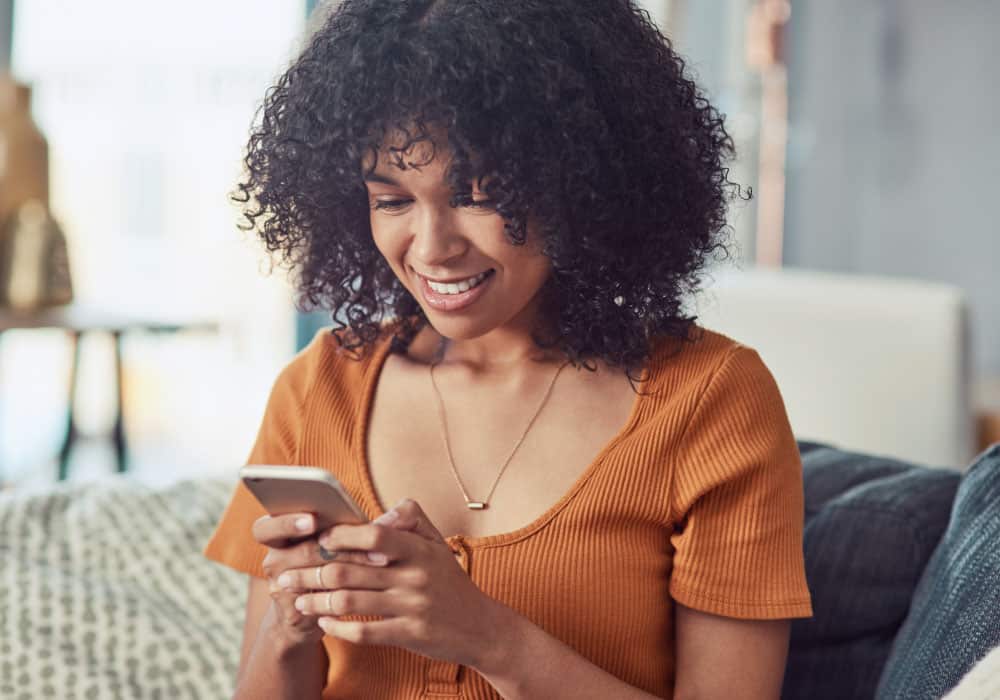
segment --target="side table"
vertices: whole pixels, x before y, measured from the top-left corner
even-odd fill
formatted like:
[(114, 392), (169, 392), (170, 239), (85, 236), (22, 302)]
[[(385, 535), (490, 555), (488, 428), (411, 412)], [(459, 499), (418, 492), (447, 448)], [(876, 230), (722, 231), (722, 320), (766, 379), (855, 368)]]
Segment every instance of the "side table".
[(160, 312), (144, 314), (134, 314), (74, 303), (33, 312), (23, 312), (0, 308), (0, 337), (4, 331), (32, 329), (61, 329), (68, 332), (73, 347), (73, 359), (70, 377), (69, 402), (66, 433), (59, 452), (58, 479), (65, 480), (68, 474), (69, 455), (79, 435), (76, 425), (75, 409), (80, 357), (80, 341), (86, 333), (107, 333), (113, 337), (115, 370), (113, 380), (115, 403), (115, 418), (111, 437), (115, 448), (117, 472), (125, 472), (127, 468), (127, 450), (123, 416), (124, 410), (122, 366), (123, 338), (128, 332), (137, 331), (157, 333), (172, 333), (183, 331), (218, 332), (218, 321), (194, 314)]

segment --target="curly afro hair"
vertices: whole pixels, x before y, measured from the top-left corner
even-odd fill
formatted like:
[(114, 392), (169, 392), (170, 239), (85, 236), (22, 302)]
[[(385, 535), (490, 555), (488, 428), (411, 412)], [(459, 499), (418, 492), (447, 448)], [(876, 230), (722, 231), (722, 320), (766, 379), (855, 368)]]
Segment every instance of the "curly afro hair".
[(362, 166), (397, 134), (406, 133), (408, 146), (445, 133), (450, 159), (446, 177), (456, 196), (477, 181), (502, 217), (510, 245), (523, 245), (528, 218), (537, 226), (553, 271), (540, 292), (546, 331), (535, 331), (536, 344), (560, 349), (575, 364), (593, 369), (594, 358), (632, 372), (646, 364), (655, 339), (665, 336), (688, 340), (696, 317), (684, 315), (683, 300), (700, 287), (699, 274), (711, 259), (727, 255), (726, 206), (743, 192), (727, 178), (733, 145), (719, 114), (687, 74), (685, 63), (643, 10), (624, 0), (341, 0), (315, 30), (301, 53), (267, 93), (252, 130), (245, 159), (246, 172), (232, 197), (243, 205), (243, 230), (256, 231), (281, 263), (294, 271), (299, 309), (329, 309), (340, 344), (360, 352), (370, 348), (385, 320), (395, 319), (396, 341), (407, 342), (428, 321), (414, 298), (400, 283), (373, 243)]

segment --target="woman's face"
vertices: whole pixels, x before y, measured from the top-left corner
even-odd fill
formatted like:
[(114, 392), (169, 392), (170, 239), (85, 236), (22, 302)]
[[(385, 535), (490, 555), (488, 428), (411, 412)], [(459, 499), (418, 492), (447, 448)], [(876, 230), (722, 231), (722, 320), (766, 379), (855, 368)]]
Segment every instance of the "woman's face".
[[(417, 300), (431, 324), (443, 336), (454, 339), (473, 339), (505, 326), (532, 327), (537, 311), (536, 296), (551, 272), (549, 259), (541, 253), (539, 237), (529, 224), (525, 245), (513, 246), (504, 235), (504, 221), (494, 210), (486, 195), (470, 182), (466, 191), (459, 193), (457, 208), (448, 204), (455, 194), (444, 180), (449, 155), (439, 147), (433, 159), (424, 165), (403, 170), (395, 166), (385, 150), (379, 153), (377, 168), (366, 179), (373, 241), (401, 282)], [(408, 162), (425, 163), (428, 143), (422, 142), (404, 157)]]

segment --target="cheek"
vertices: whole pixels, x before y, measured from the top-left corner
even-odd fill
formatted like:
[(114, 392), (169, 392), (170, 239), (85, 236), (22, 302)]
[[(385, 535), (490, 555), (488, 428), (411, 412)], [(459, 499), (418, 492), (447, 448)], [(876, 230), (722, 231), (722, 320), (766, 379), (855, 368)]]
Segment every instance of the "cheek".
[(548, 279), (551, 273), (551, 266), (548, 258), (543, 256), (532, 261), (532, 275), (536, 291), (543, 286)]
[(371, 221), (371, 228), (373, 243), (382, 255), (393, 268), (397, 267), (403, 252), (399, 243), (401, 237), (397, 235), (392, 226), (386, 225), (386, 221), (379, 220), (377, 224), (374, 216)]
[(517, 298), (526, 300), (535, 296), (551, 275), (551, 264), (547, 257), (540, 254), (520, 255), (507, 261), (506, 265), (508, 270), (507, 283), (514, 286), (510, 290)]
[(542, 253), (542, 243), (536, 231), (530, 228), (528, 238), (524, 246), (518, 250), (521, 254), (520, 267), (524, 272), (525, 278), (531, 280), (535, 286), (541, 286), (548, 278), (551, 273), (551, 261)]

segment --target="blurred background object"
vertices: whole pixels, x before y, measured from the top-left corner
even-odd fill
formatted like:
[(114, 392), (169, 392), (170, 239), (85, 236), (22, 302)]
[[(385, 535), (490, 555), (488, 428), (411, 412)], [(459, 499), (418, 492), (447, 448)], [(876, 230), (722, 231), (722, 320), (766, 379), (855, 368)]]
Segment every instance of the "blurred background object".
[(796, 1), (787, 29), (789, 62), (789, 125), (784, 261), (787, 265), (866, 275), (883, 275), (942, 282), (960, 287), (968, 298), (971, 335), (970, 360), (974, 396), (983, 410), (1000, 410), (1000, 398), (990, 388), (1000, 373), (1000, 280), (997, 270), (1000, 246), (995, 190), (1000, 151), (994, 115), (1000, 107), (1000, 86), (994, 74), (994, 28), (1000, 20), (1000, 4), (987, 0), (929, 1), (873, 0)]
[[(991, 27), (1000, 16), (1000, 6), (983, 0), (938, 3), (891, 0), (644, 0), (639, 3), (667, 34), (725, 120), (738, 152), (729, 177), (754, 191), (752, 200), (733, 203), (730, 221), (735, 258), (710, 275), (702, 305), (708, 322), (760, 346), (788, 398), (790, 417), (801, 438), (821, 436), (841, 446), (958, 465), (956, 453), (1000, 439), (1000, 284), (995, 270), (1000, 241), (991, 195), (1000, 149), (991, 121), (1000, 93), (991, 73)], [(240, 212), (227, 198), (240, 174), (247, 133), (265, 92), (295, 54), (316, 1), (186, 0), (151, 5), (118, 0), (19, 2), (0, 0), (0, 70), (31, 89), (32, 121), (48, 141), (48, 213), (64, 230), (76, 312), (45, 315), (46, 323), (0, 331), (0, 479), (18, 483), (96, 477), (120, 468), (122, 451), (113, 439), (121, 421), (127, 434), (129, 473), (140, 479), (167, 480), (208, 472), (233, 473), (249, 452), (271, 384), (281, 367), (330, 317), (326, 310), (297, 313), (288, 280), (271, 271), (262, 247), (234, 227)], [(818, 377), (846, 377), (848, 356), (865, 384), (846, 389), (902, 408), (875, 443), (845, 427), (856, 406), (842, 406), (800, 378), (813, 366)], [(918, 345), (934, 352), (948, 372), (920, 371)], [(895, 295), (924, 286), (944, 291), (953, 304), (931, 305), (928, 295)], [(836, 329), (839, 352), (819, 351), (810, 341)], [(154, 328), (180, 318), (190, 331), (161, 338)], [(893, 342), (869, 342), (874, 327), (893, 334)], [(65, 446), (75, 420), (77, 432), (69, 455)]]
[(72, 299), (72, 288), (65, 236), (48, 211), (49, 187), (48, 144), (31, 116), (31, 87), (15, 81), (4, 66), (0, 71), (0, 306), (25, 311), (69, 303)]
[(748, 67), (760, 74), (760, 122), (757, 182), (758, 206), (755, 243), (755, 260), (758, 265), (772, 267), (781, 265), (784, 233), (785, 178), (788, 118), (788, 101), (787, 68), (785, 62), (785, 30), (791, 14), (791, 6), (789, 0), (757, 0), (747, 6), (746, 58)]
[(954, 285), (889, 277), (762, 267), (743, 271), (721, 270), (711, 288), (698, 299), (697, 310), (701, 322), (756, 349), (776, 378), (796, 435), (808, 441), (849, 445), (851, 449), (936, 466), (963, 467), (978, 450), (970, 392), (968, 307), (964, 293)]
[[(947, 3), (856, 0), (832, 3), (815, 0), (671, 0), (651, 3), (723, 112), (741, 155), (732, 178), (754, 186), (755, 204), (733, 209), (734, 237), (742, 252), (735, 270), (721, 270), (698, 305), (705, 323), (773, 351), (763, 354), (782, 383), (798, 438), (823, 438), (848, 449), (862, 449), (943, 466), (961, 466), (981, 448), (1000, 440), (1000, 275), (1000, 227), (991, 201), (1000, 154), (992, 116), (1000, 105), (1000, 87), (992, 76), (992, 27), (1000, 17), (1000, 5), (980, 0)], [(843, 350), (853, 347), (859, 386), (837, 385), (850, 379)], [(862, 417), (895, 404), (895, 415), (862, 429)], [(813, 342), (835, 328), (841, 335), (823, 349)], [(849, 407), (836, 398), (869, 396), (871, 403)], [(924, 372), (932, 355), (947, 372)], [(940, 405), (912, 405), (916, 400), (943, 401)], [(940, 305), (926, 290), (941, 289)], [(742, 37), (731, 29), (734, 23), (746, 29)]]
[(38, 200), (44, 208), (49, 206), (49, 196), (48, 144), (34, 121), (31, 111), (31, 87), (16, 81), (8, 72), (9, 66), (0, 64), (0, 221), (5, 221), (18, 206), (29, 200)]
[(52, 306), (65, 305), (72, 301), (72, 287), (67, 250), (66, 238), (41, 201), (37, 199), (29, 199), (10, 212), (0, 229), (0, 306), (22, 312), (36, 311)]
[[(295, 350), (295, 315), (288, 283), (281, 275), (266, 276), (267, 258), (253, 239), (236, 230), (238, 209), (227, 200), (241, 170), (241, 157), (254, 114), (266, 91), (296, 51), (305, 18), (304, 4), (225, 0), (207, 4), (191, 0), (151, 5), (117, 0), (30, 2), (0, 1), (0, 50), (0, 59), (20, 84), (31, 86), (33, 120), (49, 144), (49, 211), (65, 233), (72, 276), (75, 311), (44, 315), (48, 324), (0, 332), (0, 479), (21, 484), (53, 481), (62, 470), (72, 478), (89, 479), (115, 471), (120, 463), (115, 427), (123, 404), (130, 474), (153, 481), (212, 471), (229, 473), (247, 457), (273, 378)], [(78, 424), (73, 454), (61, 455), (71, 411)], [(165, 337), (156, 330), (176, 320), (190, 331)], [(203, 332), (206, 321), (219, 332)], [(15, 324), (29, 325), (21, 314)]]

